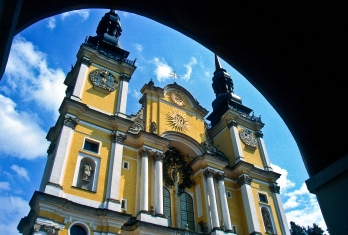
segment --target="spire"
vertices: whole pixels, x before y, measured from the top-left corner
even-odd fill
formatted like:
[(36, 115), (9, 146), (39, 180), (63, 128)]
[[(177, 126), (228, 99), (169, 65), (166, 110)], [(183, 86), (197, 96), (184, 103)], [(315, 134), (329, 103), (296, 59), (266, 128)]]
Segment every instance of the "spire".
[(219, 60), (218, 56), (215, 54), (215, 66), (216, 70), (218, 70), (223, 69)]
[(119, 37), (121, 36), (122, 30), (119, 16), (114, 9), (110, 9), (110, 11), (105, 14), (100, 21), (97, 27), (96, 31), (97, 35), (92, 37), (92, 36), (88, 37), (87, 41), (87, 45), (122, 59), (128, 57), (129, 52), (122, 49), (119, 42)]
[(216, 95), (216, 97), (224, 93), (232, 93), (233, 91), (233, 82), (230, 76), (226, 71), (226, 70), (222, 68), (221, 64), (217, 55), (215, 53), (215, 68), (216, 70), (212, 79), (213, 80), (213, 84), (212, 84), (214, 92)]

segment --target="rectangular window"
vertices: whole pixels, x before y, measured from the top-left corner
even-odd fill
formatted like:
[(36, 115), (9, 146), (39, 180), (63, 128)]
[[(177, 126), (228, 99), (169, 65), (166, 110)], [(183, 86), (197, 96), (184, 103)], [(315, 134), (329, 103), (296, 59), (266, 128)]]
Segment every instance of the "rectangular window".
[(232, 225), (232, 232), (236, 234), (237, 234), (237, 232), (236, 225)]
[(228, 198), (232, 198), (232, 193), (229, 191), (227, 191), (226, 194)]
[(126, 209), (127, 205), (127, 200), (126, 199), (122, 199), (121, 202), (121, 209), (126, 210), (127, 208)]
[(264, 203), (268, 203), (268, 200), (266, 195), (261, 193), (259, 193), (259, 201)]
[(129, 170), (130, 163), (127, 161), (123, 161), (123, 168)]
[(83, 149), (86, 150), (96, 153), (99, 153), (99, 143), (91, 141), (87, 139), (86, 138), (84, 144)]

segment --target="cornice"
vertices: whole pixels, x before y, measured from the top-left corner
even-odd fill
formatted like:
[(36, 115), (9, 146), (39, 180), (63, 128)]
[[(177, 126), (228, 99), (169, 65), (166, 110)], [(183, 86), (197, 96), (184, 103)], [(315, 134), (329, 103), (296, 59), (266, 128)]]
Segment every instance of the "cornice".
[(218, 157), (212, 155), (208, 153), (203, 154), (205, 155), (199, 156), (198, 156), (192, 160), (189, 164), (192, 168), (194, 173), (201, 169), (203, 169), (207, 167), (211, 167), (215, 168), (219, 170), (223, 170), (228, 164), (228, 162)]
[(170, 140), (159, 136), (155, 134), (146, 132), (145, 131), (141, 131), (137, 134), (127, 133), (127, 138), (124, 143), (125, 145), (136, 146), (140, 146), (138, 147), (145, 145), (157, 146), (161, 148), (162, 149), (157, 149), (164, 152), (167, 148), (169, 146)]
[(226, 174), (227, 177), (232, 179), (235, 180), (243, 173), (249, 174), (252, 178), (254, 178), (262, 180), (266, 182), (275, 182), (282, 175), (280, 174), (272, 171), (268, 171), (261, 169), (250, 163), (243, 161), (239, 161), (239, 162), (231, 167), (230, 166), (226, 166), (224, 170)]

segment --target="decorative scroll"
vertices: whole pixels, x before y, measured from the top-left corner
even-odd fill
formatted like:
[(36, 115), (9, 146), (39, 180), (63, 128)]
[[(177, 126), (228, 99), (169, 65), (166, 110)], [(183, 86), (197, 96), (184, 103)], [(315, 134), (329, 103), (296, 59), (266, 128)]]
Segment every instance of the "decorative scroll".
[(258, 143), (254, 133), (249, 130), (245, 129), (241, 129), (239, 132), (239, 135), (242, 141), (246, 146), (254, 148), (257, 148)]
[(72, 129), (76, 129), (75, 128), (79, 121), (78, 118), (76, 118), (69, 116), (65, 116), (63, 123), (63, 124), (72, 128)]
[(279, 194), (280, 192), (280, 185), (279, 187), (277, 183), (270, 183), (270, 186), (271, 192)]
[(113, 131), (112, 134), (112, 142), (117, 143), (123, 144), (127, 137), (125, 134), (118, 133), (115, 131)]

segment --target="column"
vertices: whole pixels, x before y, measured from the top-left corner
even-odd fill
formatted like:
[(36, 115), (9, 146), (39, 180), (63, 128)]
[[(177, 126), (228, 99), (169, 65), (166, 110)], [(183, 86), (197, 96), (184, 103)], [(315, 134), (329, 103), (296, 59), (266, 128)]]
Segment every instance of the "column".
[(276, 210), (278, 215), (278, 219), (280, 224), (280, 229), (281, 227), (282, 234), (289, 235), (290, 235), (290, 232), (286, 216), (285, 215), (285, 214), (279, 193), (280, 193), (280, 187), (276, 184), (278, 183), (270, 183), (270, 188), (274, 199)]
[(112, 147), (111, 152), (109, 172), (108, 176), (107, 201), (107, 208), (113, 210), (117, 211), (121, 211), (121, 207), (119, 199), (120, 184), (121, 178), (121, 171), (123, 151), (123, 144), (127, 137), (126, 135), (113, 131), (111, 136), (112, 138)]
[(88, 72), (88, 68), (91, 64), (92, 63), (91, 60), (85, 57), (84, 56), (81, 60), (81, 62), (79, 72), (75, 82), (73, 93), (71, 98), (75, 100), (81, 101), (82, 90), (84, 86), (86, 78), (87, 72)]
[(258, 221), (255, 205), (255, 204), (252, 193), (251, 184), (252, 179), (249, 175), (245, 174), (241, 174), (237, 180), (237, 182), (241, 188), (241, 192), (242, 196), (244, 209), (246, 214), (247, 223), (248, 227), (248, 233), (251, 234), (256, 235), (254, 234), (259, 234), (261, 235), (260, 231), (260, 227)]
[(45, 188), (46, 193), (54, 195), (59, 196), (60, 192), (62, 189), (62, 184), (63, 178), (65, 171), (68, 153), (69, 153), (72, 135), (73, 132), (78, 122), (77, 118), (69, 116), (65, 116), (62, 127), (55, 156), (50, 177), (47, 184)]
[(268, 171), (272, 171), (272, 169), (270, 165), (270, 163), (266, 149), (263, 138), (263, 133), (260, 131), (259, 131), (255, 133), (257, 138), (258, 143), (260, 148), (261, 155), (264, 165), (265, 170)]
[(242, 148), (239, 137), (237, 128), (238, 124), (235, 120), (230, 120), (227, 125), (230, 130), (230, 134), (235, 157), (236, 158), (235, 163), (236, 163), (242, 160), (243, 161), (245, 161)]
[(140, 193), (141, 191), (140, 205), (140, 212), (148, 212), (148, 158), (150, 151), (144, 147), (140, 149), (139, 153), (141, 156), (141, 188)]
[(213, 175), (216, 172), (210, 169), (206, 169), (204, 172), (205, 177), (206, 176), (208, 192), (210, 201), (210, 206), (212, 218), (212, 228), (213, 230), (218, 229), (220, 229), (219, 218), (217, 208), (216, 198), (214, 186)]
[(225, 175), (224, 173), (218, 173), (216, 176), (216, 177), (218, 181), (220, 193), (220, 198), (222, 211), (226, 232), (230, 232), (232, 231), (232, 227), (231, 223), (229, 210), (227, 200), (225, 189), (224, 181)]
[(128, 85), (131, 77), (129, 75), (125, 74), (121, 74), (120, 79), (119, 92), (118, 96), (118, 100), (116, 110), (117, 113), (120, 113), (125, 114), (126, 112), (126, 108), (128, 93)]
[(156, 173), (155, 177), (156, 183), (156, 199), (155, 197), (156, 202), (155, 209), (156, 215), (163, 216), (163, 162), (164, 154), (162, 153), (156, 152), (155, 155), (155, 165)]

